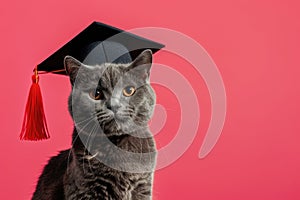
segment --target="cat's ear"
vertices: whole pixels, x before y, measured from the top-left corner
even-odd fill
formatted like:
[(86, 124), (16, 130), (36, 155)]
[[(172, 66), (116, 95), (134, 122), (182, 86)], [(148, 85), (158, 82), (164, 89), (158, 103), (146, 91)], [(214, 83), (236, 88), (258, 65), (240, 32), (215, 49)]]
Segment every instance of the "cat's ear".
[(64, 59), (64, 66), (66, 71), (70, 78), (72, 84), (73, 84), (77, 75), (77, 73), (79, 69), (82, 64), (81, 62), (70, 56), (66, 56)]
[(133, 73), (139, 77), (146, 80), (149, 80), (151, 65), (152, 67), (152, 51), (148, 49), (149, 50), (144, 50), (128, 67), (129, 70), (132, 70)]

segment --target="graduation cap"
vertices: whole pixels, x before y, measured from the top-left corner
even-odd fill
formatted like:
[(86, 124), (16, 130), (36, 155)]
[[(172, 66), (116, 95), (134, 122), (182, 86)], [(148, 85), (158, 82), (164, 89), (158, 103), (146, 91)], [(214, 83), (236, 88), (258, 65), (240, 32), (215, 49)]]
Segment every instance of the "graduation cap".
[(51, 73), (63, 75), (67, 75), (64, 66), (64, 58), (68, 55), (73, 57), (85, 64), (92, 65), (106, 63), (129, 63), (135, 59), (142, 51), (149, 49), (154, 53), (155, 53), (165, 46), (164, 45), (119, 29), (99, 22), (94, 22), (86, 28), (67, 43), (34, 68), (34, 74), (32, 77), (32, 86), (31, 86), (25, 112), (24, 119), (20, 136), (20, 139), (29, 140), (37, 140), (48, 139), (49, 135), (45, 116), (44, 112), (41, 92), (38, 84), (39, 80), (39, 74)]

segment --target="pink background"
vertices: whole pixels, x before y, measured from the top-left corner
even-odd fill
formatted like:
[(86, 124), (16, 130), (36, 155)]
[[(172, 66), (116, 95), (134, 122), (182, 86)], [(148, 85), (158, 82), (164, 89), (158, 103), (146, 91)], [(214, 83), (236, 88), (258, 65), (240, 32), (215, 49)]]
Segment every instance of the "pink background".
[[(300, 44), (300, 3), (295, 0), (267, 0), (191, 1), (128, 1), (113, 2), (96, 0), (82, 1), (42, 1), (34, 0), (20, 1), (12, 0), (3, 2), (0, 7), (1, 31), (1, 94), (0, 103), (1, 108), (0, 183), (0, 199), (30, 199), (40, 172), (50, 156), (55, 155), (57, 151), (70, 147), (72, 123), (67, 110), (67, 99), (70, 89), (68, 79), (62, 76), (46, 75), (41, 77), (41, 84), (51, 139), (43, 142), (33, 142), (19, 141), (18, 137), (22, 122), (33, 67), (57, 49), (93, 21), (100, 21), (124, 29), (151, 26), (163, 27), (176, 30), (190, 36), (204, 46), (218, 66), (226, 87), (228, 102), (226, 123), (220, 139), (214, 149), (206, 158), (199, 160), (198, 153), (210, 120), (210, 101), (206, 86), (201, 78), (194, 76), (187, 63), (174, 59), (163, 51), (155, 56), (155, 62), (176, 66), (192, 84), (197, 94), (201, 108), (201, 121), (198, 133), (193, 143), (183, 156), (170, 166), (156, 172), (154, 190), (155, 199), (192, 199), (218, 200), (222, 199), (241, 200), (254, 199), (259, 200), (300, 199), (300, 123), (299, 119), (300, 107), (300, 64), (299, 60)], [(175, 134), (173, 124), (179, 120), (178, 116), (168, 112), (168, 120), (164, 129), (156, 138), (159, 147), (166, 145)], [(175, 97), (163, 88), (155, 87), (159, 103), (177, 106)]]

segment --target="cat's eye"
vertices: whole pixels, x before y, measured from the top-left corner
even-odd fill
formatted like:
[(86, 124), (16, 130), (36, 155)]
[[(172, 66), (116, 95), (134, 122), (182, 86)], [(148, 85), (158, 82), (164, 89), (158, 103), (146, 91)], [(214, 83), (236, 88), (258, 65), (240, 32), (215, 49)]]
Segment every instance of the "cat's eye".
[(131, 86), (128, 86), (124, 88), (123, 91), (123, 95), (128, 97), (133, 95), (134, 94), (136, 90), (135, 87)]
[(98, 89), (94, 90), (92, 90), (89, 92), (89, 96), (93, 99), (95, 100), (99, 100), (103, 98), (103, 96), (102, 92)]

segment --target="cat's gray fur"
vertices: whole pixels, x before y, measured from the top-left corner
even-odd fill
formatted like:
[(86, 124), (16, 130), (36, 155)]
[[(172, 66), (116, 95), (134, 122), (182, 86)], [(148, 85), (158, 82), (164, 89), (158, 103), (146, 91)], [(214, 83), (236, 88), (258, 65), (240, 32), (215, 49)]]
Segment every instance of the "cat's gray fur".
[[(152, 115), (155, 103), (155, 94), (149, 83), (149, 77), (152, 60), (152, 54), (150, 50), (145, 50), (130, 64), (116, 64), (108, 63), (97, 66), (86, 66), (70, 56), (65, 57), (65, 67), (70, 77), (72, 88), (72, 93), (69, 99), (69, 109), (75, 124), (71, 149), (63, 151), (58, 155), (51, 158), (40, 177), (32, 200), (54, 200), (66, 199), (70, 200), (87, 199), (121, 200), (143, 200), (152, 198), (153, 173), (155, 165), (156, 152), (155, 143), (147, 124)], [(128, 85), (136, 87), (135, 93), (129, 97), (122, 95), (122, 89)], [(94, 100), (88, 94), (97, 87), (103, 96), (100, 100)], [(140, 154), (140, 159), (131, 158), (130, 154), (135, 155)], [(121, 149), (125, 154), (119, 153)], [(113, 147), (119, 147), (115, 151)]]

